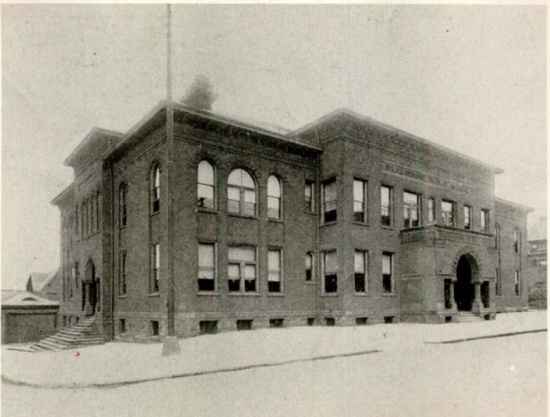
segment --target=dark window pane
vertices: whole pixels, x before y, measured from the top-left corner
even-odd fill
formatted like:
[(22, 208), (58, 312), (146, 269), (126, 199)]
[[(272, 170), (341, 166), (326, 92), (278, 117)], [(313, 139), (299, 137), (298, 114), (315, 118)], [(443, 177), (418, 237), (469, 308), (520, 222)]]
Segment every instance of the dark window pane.
[(229, 279), (228, 282), (228, 288), (230, 292), (238, 292), (240, 289), (240, 280), (238, 279)]
[(268, 281), (268, 291), (271, 292), (281, 292), (281, 283), (279, 282), (272, 281)]
[(391, 275), (385, 274), (383, 276), (383, 289), (385, 293), (391, 293), (392, 291), (392, 279)]
[(247, 279), (245, 281), (245, 292), (255, 292), (256, 290), (256, 281), (255, 279), (251, 280)]
[(331, 275), (325, 275), (325, 292), (328, 293), (333, 293), (337, 292), (337, 276), (338, 275), (335, 274)]
[(199, 291), (214, 291), (215, 287), (214, 283), (216, 282), (212, 279), (198, 279), (198, 287)]
[(355, 292), (364, 293), (365, 291), (365, 274), (359, 273), (355, 273)]

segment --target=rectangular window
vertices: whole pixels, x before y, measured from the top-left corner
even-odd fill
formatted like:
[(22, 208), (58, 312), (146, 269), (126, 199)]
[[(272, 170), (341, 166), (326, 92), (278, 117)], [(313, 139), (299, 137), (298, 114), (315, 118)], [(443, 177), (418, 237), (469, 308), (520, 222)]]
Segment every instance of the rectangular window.
[(314, 326), (315, 324), (316, 319), (314, 318), (307, 318), (307, 325), (310, 326)]
[(392, 226), (392, 203), (393, 195), (392, 188), (387, 186), (381, 186), (381, 224), (385, 226)]
[(435, 211), (435, 199), (433, 198), (429, 198), (428, 203), (428, 219), (429, 223), (434, 223), (435, 221), (436, 216)]
[(268, 291), (271, 292), (280, 293), (281, 291), (282, 270), (281, 265), (281, 250), (268, 250)]
[(159, 322), (157, 321), (150, 321), (150, 332), (152, 336), (159, 336), (160, 330)]
[(323, 205), (324, 221), (325, 223), (332, 222), (337, 220), (337, 195), (336, 180), (332, 179), (323, 183)]
[(198, 291), (215, 291), (215, 244), (198, 244)]
[(119, 295), (125, 295), (127, 290), (126, 271), (126, 252), (124, 251), (120, 253), (119, 264)]
[(200, 334), (216, 334), (218, 331), (218, 322), (216, 321), (200, 321), (199, 324)]
[(354, 198), (353, 207), (354, 212), (353, 217), (354, 221), (363, 223), (367, 222), (367, 182), (360, 180), (354, 180), (353, 185), (353, 194)]
[(315, 202), (314, 198), (315, 194), (314, 182), (306, 180), (305, 185), (304, 191), (305, 203), (305, 207), (308, 212), (314, 213), (315, 211)]
[(150, 293), (159, 293), (160, 269), (160, 244), (152, 244), (151, 253), (151, 278)]
[(420, 214), (419, 195), (417, 194), (405, 191), (403, 195), (404, 217), (404, 228), (418, 227), (420, 224)]
[(277, 319), (271, 319), (269, 320), (270, 328), (281, 328), (283, 327), (284, 319), (280, 318), (275, 318)]
[(470, 230), (472, 227), (471, 223), (472, 215), (472, 207), (467, 205), (465, 205), (464, 208), (464, 228), (468, 230)]
[(75, 207), (75, 226), (74, 224), (75, 230), (75, 234), (78, 235), (79, 231), (79, 224), (80, 220), (79, 213), (79, 208), (77, 204)]
[(305, 280), (308, 281), (312, 281), (313, 273), (314, 258), (312, 253), (306, 253), (305, 260)]
[(326, 317), (325, 320), (326, 326), (335, 326), (335, 318), (331, 317)]
[(241, 320), (237, 320), (236, 325), (237, 323), (237, 330), (251, 330), (252, 328), (252, 324), (253, 320), (245, 319)]
[(228, 254), (228, 288), (230, 292), (256, 292), (256, 249), (252, 247), (237, 247), (229, 247)]
[(515, 229), (514, 232), (514, 251), (515, 253), (519, 253), (520, 247), (520, 233), (518, 229)]
[(444, 279), (444, 301), (445, 309), (451, 309), (452, 307), (451, 292), (452, 280), (450, 279)]
[(487, 233), (489, 233), (490, 218), (489, 217), (489, 210), (485, 209), (482, 209), (481, 212), (481, 231)]
[(393, 253), (384, 252), (382, 258), (382, 267), (383, 289), (384, 293), (394, 293), (393, 270)]
[(358, 293), (366, 293), (367, 289), (368, 275), (367, 276), (368, 268), (368, 252), (364, 251), (355, 251), (354, 268), (355, 292)]
[(124, 319), (119, 319), (119, 333), (121, 334), (125, 334), (126, 332), (126, 320)]
[(521, 284), (521, 276), (519, 271), (515, 271), (514, 279), (515, 295), (517, 296), (521, 296), (521, 289), (522, 291)]
[(323, 253), (323, 263), (324, 285), (324, 293), (337, 293), (337, 256), (336, 251), (329, 251)]
[(366, 317), (356, 317), (356, 325), (367, 325), (368, 323), (368, 318)]
[(441, 204), (442, 216), (442, 224), (449, 227), (454, 227), (455, 225), (455, 206), (454, 202), (443, 200)]

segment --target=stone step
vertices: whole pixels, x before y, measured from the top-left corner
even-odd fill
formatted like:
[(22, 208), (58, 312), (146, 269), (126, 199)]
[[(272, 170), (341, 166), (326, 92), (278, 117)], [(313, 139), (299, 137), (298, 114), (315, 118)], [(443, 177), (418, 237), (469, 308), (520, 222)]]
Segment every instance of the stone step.
[(35, 352), (48, 351), (57, 351), (93, 345), (103, 344), (104, 342), (102, 334), (100, 333), (95, 325), (95, 318), (91, 318), (74, 325), (62, 329), (55, 334), (31, 346), (31, 350)]

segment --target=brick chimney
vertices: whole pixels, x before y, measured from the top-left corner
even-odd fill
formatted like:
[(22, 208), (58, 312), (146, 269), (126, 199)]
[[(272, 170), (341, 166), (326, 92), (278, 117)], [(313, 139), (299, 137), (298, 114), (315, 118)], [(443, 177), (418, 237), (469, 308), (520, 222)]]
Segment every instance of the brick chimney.
[(213, 88), (208, 78), (201, 75), (197, 75), (193, 83), (188, 88), (184, 96), (179, 100), (184, 104), (196, 108), (206, 110), (211, 110), (213, 102), (217, 99), (217, 95), (213, 92)]

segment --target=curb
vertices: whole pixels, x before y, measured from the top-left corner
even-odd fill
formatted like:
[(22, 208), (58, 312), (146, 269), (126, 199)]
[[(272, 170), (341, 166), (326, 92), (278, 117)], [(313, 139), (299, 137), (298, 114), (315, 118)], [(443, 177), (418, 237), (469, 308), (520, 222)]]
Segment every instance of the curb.
[(449, 344), (466, 342), (487, 339), (505, 337), (520, 335), (527, 334), (538, 333), (547, 331), (547, 329), (537, 329), (535, 330), (522, 331), (499, 334), (484, 336), (449, 340), (436, 342), (423, 342), (426, 344)]
[(27, 387), (52, 390), (63, 389), (86, 389), (90, 388), (103, 389), (109, 389), (149, 382), (154, 382), (163, 380), (185, 378), (214, 374), (243, 371), (252, 369), (273, 367), (302, 362), (312, 362), (337, 358), (358, 356), (381, 352), (381, 350), (369, 350), (349, 353), (329, 355), (303, 359), (299, 359), (270, 363), (266, 363), (213, 370), (192, 372), (136, 380), (85, 384), (46, 384), (30, 383), (13, 379), (6, 376), (2, 375), (2, 382), (13, 385)]

